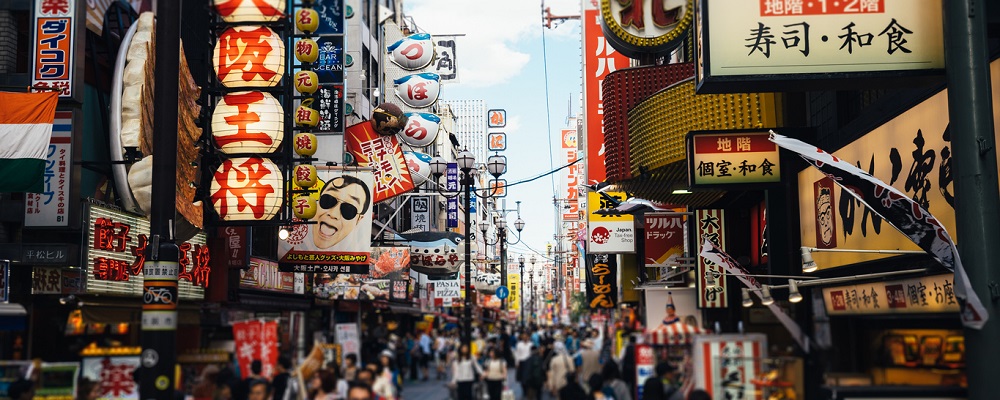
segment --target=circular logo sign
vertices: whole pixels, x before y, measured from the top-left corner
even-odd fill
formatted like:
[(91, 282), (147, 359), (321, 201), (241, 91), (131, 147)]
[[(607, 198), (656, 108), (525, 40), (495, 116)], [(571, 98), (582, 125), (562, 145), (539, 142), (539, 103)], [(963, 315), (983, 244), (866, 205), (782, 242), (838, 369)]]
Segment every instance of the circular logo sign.
[(608, 229), (604, 227), (598, 226), (592, 230), (591, 237), (592, 242), (596, 244), (607, 244), (610, 239), (611, 233)]
[(509, 295), (509, 289), (505, 286), (500, 286), (496, 291), (496, 297), (502, 300), (506, 299)]

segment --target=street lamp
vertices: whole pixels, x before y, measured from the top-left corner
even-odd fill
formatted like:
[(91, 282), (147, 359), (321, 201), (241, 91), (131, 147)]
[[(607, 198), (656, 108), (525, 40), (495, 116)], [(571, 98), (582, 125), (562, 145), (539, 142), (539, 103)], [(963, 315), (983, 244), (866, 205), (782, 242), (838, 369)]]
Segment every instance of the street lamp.
[[(462, 343), (470, 346), (472, 327), (472, 310), (471, 295), (472, 291), (471, 272), (472, 274), (470, 227), (475, 230), (470, 221), (471, 197), (473, 193), (471, 189), (474, 185), (476, 172), (475, 165), (476, 160), (472, 153), (463, 149), (456, 157), (458, 166), (461, 171), (460, 183), (461, 189), (464, 194), (463, 202), (464, 208), (463, 212), (466, 232), (464, 255), (465, 271), (465, 283), (466, 293), (464, 301), (464, 329)], [(496, 179), (506, 172), (506, 157), (495, 155), (489, 157), (487, 161), (487, 171)], [(436, 182), (447, 170), (447, 162), (438, 154), (430, 163), (433, 176)], [(491, 197), (493, 193), (491, 192), (476, 196), (486, 198)], [(442, 194), (447, 197), (452, 198), (458, 194), (450, 195)], [(436, 190), (440, 192), (439, 185)]]
[(535, 311), (536, 312), (535, 306), (536, 298), (536, 289), (534, 284), (535, 268), (536, 259), (535, 255), (532, 255), (529, 261), (531, 265), (531, 271), (529, 274), (531, 290), (531, 300), (530, 304), (531, 308), (531, 315), (533, 320), (536, 319)]
[[(522, 303), (519, 305), (520, 309), (520, 325), (522, 330), (524, 330), (525, 322), (524, 314), (525, 312), (525, 303), (524, 299), (525, 293), (523, 289), (524, 277), (524, 267), (525, 259), (523, 254), (518, 256), (518, 260), (520, 272), (520, 276), (519, 285), (520, 285), (519, 292), (520, 293), (519, 300)], [(520, 217), (517, 221), (521, 222)], [(523, 229), (523, 221), (521, 227)]]

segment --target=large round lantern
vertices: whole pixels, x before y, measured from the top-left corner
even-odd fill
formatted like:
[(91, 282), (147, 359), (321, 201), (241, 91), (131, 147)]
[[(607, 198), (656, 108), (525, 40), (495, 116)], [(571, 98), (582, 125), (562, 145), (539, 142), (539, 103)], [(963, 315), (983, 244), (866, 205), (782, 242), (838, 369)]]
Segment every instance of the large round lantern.
[(308, 8), (302, 8), (295, 13), (295, 25), (298, 30), (304, 32), (314, 32), (318, 29), (319, 23), (319, 14), (314, 9)]
[(427, 66), (433, 61), (435, 54), (433, 43), (430, 34), (424, 33), (417, 33), (399, 40), (387, 48), (391, 60), (402, 68), (408, 70), (416, 70), (421, 69)]
[(316, 153), (318, 146), (318, 140), (315, 134), (304, 132), (300, 132), (295, 135), (293, 149), (296, 154), (301, 156), (310, 157)]
[(277, 85), (281, 78), (285, 68), (284, 51), (284, 46), (280, 37), (268, 27), (262, 26), (235, 26), (227, 29), (220, 35), (214, 51), (213, 65), (219, 81), (226, 87), (271, 87)]
[(319, 46), (315, 40), (309, 38), (305, 38), (297, 41), (295, 45), (295, 56), (298, 61), (305, 63), (314, 63), (319, 57)]
[(318, 125), (319, 121), (319, 111), (311, 107), (315, 99), (310, 98), (302, 101), (300, 105), (296, 110), (294, 117), (294, 121), (296, 125), (308, 127), (314, 127)]
[(423, 73), (410, 75), (394, 80), (396, 85), (395, 93), (406, 105), (415, 108), (424, 108), (433, 105), (437, 100), (440, 93), (440, 75), (432, 73)]
[(303, 94), (313, 94), (318, 90), (319, 82), (318, 75), (312, 71), (304, 71), (296, 72), (294, 79), (295, 79), (294, 84), (296, 91)]
[(297, 218), (305, 220), (313, 218), (317, 212), (318, 208), (316, 200), (310, 196), (306, 195), (297, 195), (292, 201), (292, 205), (293, 215)]
[(402, 141), (414, 147), (423, 147), (433, 143), (437, 135), (441, 119), (437, 115), (428, 113), (406, 113), (407, 123), (399, 136)]
[(270, 93), (255, 91), (226, 93), (217, 104), (212, 115), (212, 135), (215, 142), (220, 151), (227, 154), (272, 153), (276, 151), (282, 142), (284, 127), (284, 112), (281, 104)]
[(284, 186), (281, 171), (275, 163), (269, 159), (258, 157), (238, 157), (224, 160), (213, 175), (210, 191), (211, 202), (220, 219), (229, 221), (238, 220), (270, 220), (279, 212), (284, 196)]
[(432, 158), (429, 154), (408, 151), (403, 153), (406, 163), (415, 186), (419, 186), (427, 180), (432, 175), (430, 167), (430, 163)]
[(285, 0), (213, 0), (213, 4), (216, 11), (226, 23), (243, 22), (270, 22), (278, 20), (283, 16), (285, 8)]
[(294, 183), (299, 187), (305, 189), (309, 188), (316, 184), (317, 180), (317, 170), (315, 166), (307, 164), (301, 164), (295, 166), (293, 170)]

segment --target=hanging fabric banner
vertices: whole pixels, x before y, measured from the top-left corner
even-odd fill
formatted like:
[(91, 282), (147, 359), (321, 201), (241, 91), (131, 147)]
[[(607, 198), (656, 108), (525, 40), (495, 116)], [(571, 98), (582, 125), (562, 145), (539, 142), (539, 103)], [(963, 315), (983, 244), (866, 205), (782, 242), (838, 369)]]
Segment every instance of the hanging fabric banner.
[(862, 202), (870, 209), (950, 270), (954, 271), (956, 284), (955, 295), (961, 300), (962, 310), (960, 314), (963, 324), (967, 327), (980, 330), (990, 317), (975, 293), (966, 274), (956, 247), (950, 235), (941, 223), (923, 207), (901, 191), (870, 175), (859, 168), (816, 147), (792, 138), (783, 136), (771, 131), (770, 140), (782, 148), (796, 153), (843, 188), (843, 193), (849, 193)]
[(587, 254), (586, 287), (587, 300), (590, 309), (612, 309), (616, 306), (618, 297), (617, 272), (617, 255), (613, 254)]
[[(701, 247), (700, 256), (715, 264), (724, 268), (726, 274), (736, 277), (759, 298), (763, 298), (760, 291), (762, 285), (743, 268), (739, 263), (709, 240), (706, 238), (703, 242)], [(801, 347), (805, 353), (809, 353), (810, 349), (810, 340), (803, 332), (800, 326), (777, 305), (773, 303), (767, 306)]]

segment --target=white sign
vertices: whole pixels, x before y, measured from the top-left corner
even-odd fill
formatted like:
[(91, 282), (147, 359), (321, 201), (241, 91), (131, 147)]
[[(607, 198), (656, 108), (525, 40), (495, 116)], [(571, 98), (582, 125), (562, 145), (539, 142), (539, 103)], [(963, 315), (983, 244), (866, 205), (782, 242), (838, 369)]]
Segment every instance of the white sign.
[(138, 385), (133, 378), (133, 372), (141, 366), (140, 356), (128, 356), (126, 357), (87, 357), (82, 360), (80, 373), (82, 377), (94, 382), (98, 382), (98, 400), (124, 400), (139, 399)]
[(434, 299), (442, 299), (445, 307), (450, 307), (453, 300), (461, 297), (461, 285), (458, 279), (453, 280), (434, 281)]
[(343, 355), (345, 360), (348, 354), (355, 354), (358, 358), (358, 362), (361, 363), (360, 344), (358, 328), (357, 323), (340, 323), (335, 325), (335, 337), (336, 343), (341, 345)]
[(44, 227), (67, 226), (70, 207), (70, 196), (72, 152), (72, 129), (73, 115), (72, 111), (57, 111), (50, 142), (46, 151), (46, 158), (43, 193), (25, 193), (25, 217), (24, 226), (29, 227)]
[(405, 76), (394, 81), (397, 86), (395, 90), (396, 96), (403, 101), (405, 105), (415, 108), (423, 108), (428, 107), (436, 102), (440, 93), (440, 78), (437, 74), (429, 73), (422, 73)]
[(954, 292), (955, 287), (954, 274), (943, 274), (909, 279), (825, 288), (823, 294), (827, 315), (886, 314), (909, 313), (957, 313), (961, 310)]
[(422, 232), (430, 231), (430, 226), (429, 222), (430, 218), (430, 197), (425, 196), (411, 198), (412, 207), (411, 210), (411, 229), (417, 229)]
[(432, 65), (433, 71), (439, 75), (442, 81), (447, 81), (459, 83), (458, 71), (456, 60), (456, 36), (433, 36), (433, 40), (435, 44), (436, 57)]
[(592, 219), (588, 227), (589, 231), (588, 237), (589, 253), (633, 253), (635, 245), (634, 228), (634, 223), (631, 221), (596, 221)]
[(762, 362), (766, 355), (767, 336), (760, 334), (750, 334), (744, 335), (724, 334), (722, 335), (702, 335), (694, 337), (694, 356), (693, 369), (700, 372), (695, 374), (695, 387), (705, 388), (714, 398), (737, 399), (756, 399), (758, 387), (752, 382), (763, 372)]
[(418, 33), (406, 37), (397, 41), (388, 47), (387, 50), (390, 56), (390, 60), (405, 70), (421, 70), (430, 64), (434, 58), (435, 54), (433, 43), (430, 35), (426, 33)]

